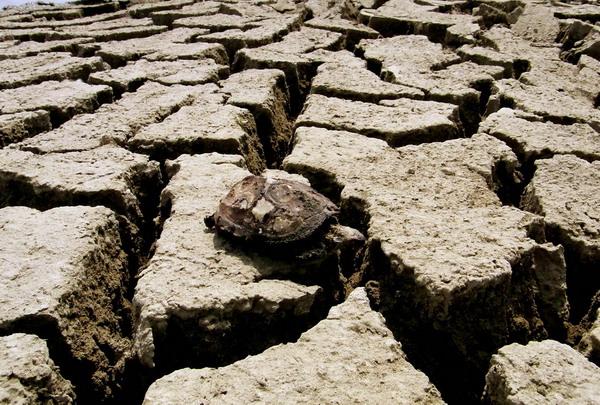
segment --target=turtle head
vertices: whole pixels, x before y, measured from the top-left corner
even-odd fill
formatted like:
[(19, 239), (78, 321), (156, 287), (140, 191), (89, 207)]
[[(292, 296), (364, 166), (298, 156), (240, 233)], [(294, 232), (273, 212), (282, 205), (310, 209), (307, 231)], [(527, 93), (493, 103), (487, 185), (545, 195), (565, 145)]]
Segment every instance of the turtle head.
[(204, 219), (204, 221), (205, 225), (209, 228), (214, 228), (216, 224), (215, 225), (214, 213), (213, 215), (207, 216)]

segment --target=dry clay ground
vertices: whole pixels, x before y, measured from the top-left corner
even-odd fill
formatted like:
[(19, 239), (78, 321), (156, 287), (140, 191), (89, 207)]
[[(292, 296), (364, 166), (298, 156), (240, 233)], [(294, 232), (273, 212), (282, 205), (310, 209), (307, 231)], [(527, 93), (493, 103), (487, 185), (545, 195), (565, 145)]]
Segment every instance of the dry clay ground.
[[(0, 20), (0, 403), (293, 404), (476, 403), (600, 403), (600, 298), (600, 4), (519, 0), (477, 0), (217, 1), (171, 0), (141, 4), (122, 2), (59, 6), (41, 4), (3, 10)], [(363, 247), (312, 264), (274, 258), (207, 230), (203, 222), (230, 187), (250, 173), (308, 182), (341, 206), (340, 222), (360, 229), (368, 238)]]

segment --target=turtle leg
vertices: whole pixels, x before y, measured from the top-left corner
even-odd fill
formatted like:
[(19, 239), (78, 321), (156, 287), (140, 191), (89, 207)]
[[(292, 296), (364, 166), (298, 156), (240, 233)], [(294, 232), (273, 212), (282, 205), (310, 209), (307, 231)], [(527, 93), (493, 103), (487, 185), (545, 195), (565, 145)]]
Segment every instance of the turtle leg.
[(331, 239), (330, 240), (336, 248), (344, 248), (348, 247), (353, 248), (360, 246), (365, 243), (365, 237), (359, 231), (351, 227), (335, 224), (330, 226), (330, 231), (325, 237)]
[(347, 278), (349, 283), (355, 286), (360, 277), (359, 271), (363, 260), (365, 241), (364, 235), (356, 229), (337, 224), (331, 226), (326, 237), (338, 252), (339, 264), (342, 274)]

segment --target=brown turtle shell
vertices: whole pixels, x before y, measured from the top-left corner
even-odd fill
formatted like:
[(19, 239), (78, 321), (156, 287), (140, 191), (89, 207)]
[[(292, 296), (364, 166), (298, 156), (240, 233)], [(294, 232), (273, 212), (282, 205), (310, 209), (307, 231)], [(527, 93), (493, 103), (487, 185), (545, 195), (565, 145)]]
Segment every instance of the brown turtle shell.
[(214, 214), (205, 221), (208, 226), (214, 225), (218, 230), (244, 239), (269, 243), (287, 243), (299, 241), (308, 238), (327, 221), (338, 214), (339, 210), (337, 206), (327, 198), (310, 187), (298, 182), (289, 180), (268, 178), (257, 176), (248, 176), (233, 186), (229, 192), (220, 202)]

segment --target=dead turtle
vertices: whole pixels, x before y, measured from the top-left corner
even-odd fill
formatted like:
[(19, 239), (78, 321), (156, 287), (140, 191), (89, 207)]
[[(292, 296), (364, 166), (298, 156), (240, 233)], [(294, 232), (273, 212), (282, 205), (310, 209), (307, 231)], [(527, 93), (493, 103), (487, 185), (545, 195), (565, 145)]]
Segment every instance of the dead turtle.
[(311, 259), (326, 256), (338, 249), (362, 244), (366, 238), (356, 229), (338, 224), (339, 208), (326, 197), (307, 185), (292, 180), (268, 178), (257, 176), (248, 176), (234, 185), (226, 196), (222, 198), (214, 214), (206, 217), (205, 222), (207, 227), (216, 229), (221, 233), (252, 244), (269, 245), (276, 248), (266, 250), (284, 255), (291, 255), (300, 259)]

